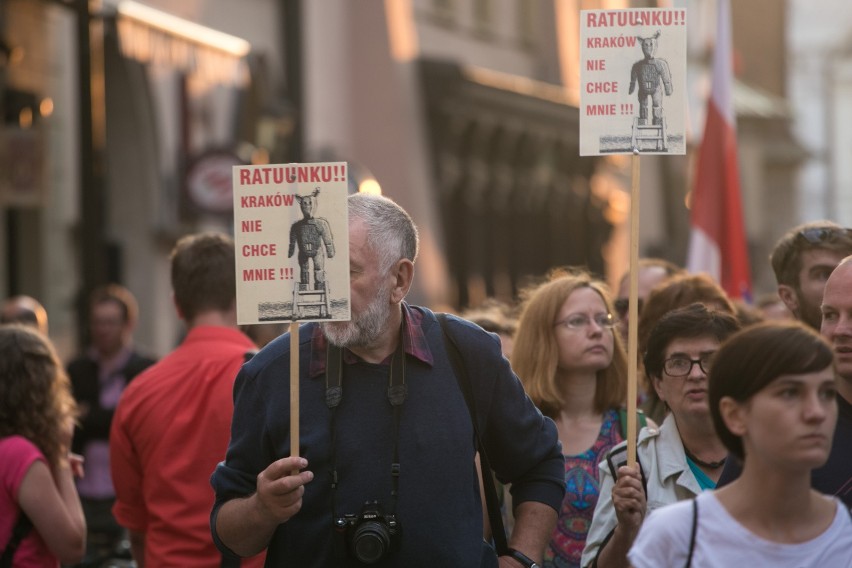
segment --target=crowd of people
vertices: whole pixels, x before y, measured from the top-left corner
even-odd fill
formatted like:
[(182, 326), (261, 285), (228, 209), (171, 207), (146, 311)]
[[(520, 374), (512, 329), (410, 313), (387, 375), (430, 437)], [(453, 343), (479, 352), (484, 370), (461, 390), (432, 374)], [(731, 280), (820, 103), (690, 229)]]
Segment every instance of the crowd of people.
[[(852, 567), (852, 231), (825, 220), (793, 227), (779, 240), (770, 258), (778, 289), (751, 305), (729, 297), (715, 281), (660, 259), (642, 259), (638, 265), (639, 406), (635, 462), (628, 459), (628, 275), (613, 295), (601, 277), (578, 267), (555, 269), (524, 290), (514, 305), (492, 301), (458, 316), (407, 303), (418, 255), (419, 231), (406, 211), (386, 197), (356, 194), (348, 202), (351, 321), (304, 322), (295, 345), (288, 334), (257, 334), (237, 325), (234, 241), (222, 233), (199, 233), (178, 239), (170, 258), (174, 307), (186, 330), (178, 347), (158, 360), (132, 341), (139, 310), (131, 292), (115, 283), (93, 291), (88, 308), (90, 345), (66, 365), (60, 361), (48, 336), (48, 314), (34, 297), (10, 297), (0, 308), (0, 566), (102, 566), (107, 558), (123, 556), (138, 567), (289, 566), (613, 567), (766, 565)], [(297, 357), (300, 403), (297, 456), (292, 450), (290, 412), (291, 357)]]

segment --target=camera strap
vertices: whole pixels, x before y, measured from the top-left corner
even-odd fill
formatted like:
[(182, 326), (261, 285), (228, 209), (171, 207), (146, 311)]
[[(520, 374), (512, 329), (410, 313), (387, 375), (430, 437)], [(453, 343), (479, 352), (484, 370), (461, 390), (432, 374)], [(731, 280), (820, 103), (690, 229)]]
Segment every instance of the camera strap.
[[(397, 348), (391, 358), (387, 398), (393, 409), (393, 453), (391, 467), (392, 484), (390, 514), (394, 515), (399, 491), (400, 462), (399, 455), (399, 429), (401, 409), (407, 395), (407, 386), (405, 382), (405, 353), (401, 326)], [(333, 518), (338, 519), (336, 503), (336, 490), (339, 483), (336, 460), (336, 410), (343, 400), (342, 376), (343, 368), (343, 349), (328, 342), (327, 346), (326, 361), (326, 405), (330, 409), (331, 467), (332, 508)]]

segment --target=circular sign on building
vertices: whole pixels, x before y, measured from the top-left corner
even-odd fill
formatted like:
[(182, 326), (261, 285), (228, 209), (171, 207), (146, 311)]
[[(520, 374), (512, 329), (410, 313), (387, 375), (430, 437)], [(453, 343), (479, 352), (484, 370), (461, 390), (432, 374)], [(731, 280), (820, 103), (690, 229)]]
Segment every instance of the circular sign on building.
[(211, 213), (225, 213), (233, 211), (232, 167), (238, 165), (247, 165), (234, 151), (221, 149), (206, 151), (197, 157), (188, 167), (185, 185), (189, 200), (194, 206), (203, 211)]

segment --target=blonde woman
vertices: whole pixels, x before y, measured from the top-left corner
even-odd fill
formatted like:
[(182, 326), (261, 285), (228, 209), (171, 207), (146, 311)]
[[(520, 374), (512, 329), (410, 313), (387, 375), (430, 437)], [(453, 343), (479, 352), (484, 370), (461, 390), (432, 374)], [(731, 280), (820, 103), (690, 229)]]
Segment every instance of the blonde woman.
[(625, 401), (627, 366), (626, 357), (613, 315), (612, 303), (605, 284), (584, 272), (557, 271), (547, 281), (528, 293), (515, 336), (512, 365), (533, 401), (545, 415), (553, 419), (557, 425), (565, 461), (566, 494), (555, 531), (545, 553), (544, 566), (561, 567), (579, 565), (586, 538), (599, 493), (598, 465), (611, 448), (623, 440), (624, 427), (619, 412)]
[(12, 557), (12, 566), (52, 567), (79, 562), (85, 553), (86, 525), (73, 477), (83, 473), (80, 458), (69, 453), (77, 407), (71, 395), (68, 379), (49, 340), (34, 329), (16, 325), (0, 325), (0, 557), (7, 550), (16, 522), (25, 514), (31, 522)]

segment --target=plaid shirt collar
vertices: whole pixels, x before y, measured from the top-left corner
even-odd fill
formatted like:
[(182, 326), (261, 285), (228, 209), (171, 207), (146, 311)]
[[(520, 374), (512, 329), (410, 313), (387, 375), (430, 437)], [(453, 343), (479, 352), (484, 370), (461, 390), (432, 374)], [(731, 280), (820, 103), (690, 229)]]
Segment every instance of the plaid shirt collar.
[[(431, 366), (434, 362), (433, 356), (426, 340), (422, 327), (424, 315), (422, 311), (409, 306), (406, 302), (402, 302), (403, 325), (402, 338), (405, 353)], [(311, 357), (309, 371), (310, 378), (315, 378), (325, 373), (327, 339), (323, 334), (319, 325), (314, 327), (311, 339)], [(352, 364), (362, 360), (348, 349), (344, 348), (343, 353), (343, 364)], [(389, 366), (392, 355), (389, 355), (381, 364)]]

